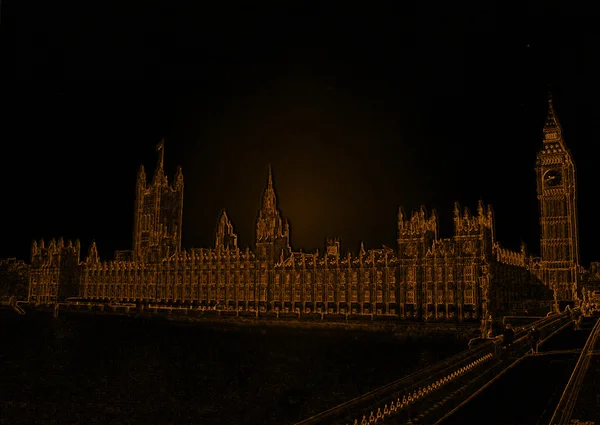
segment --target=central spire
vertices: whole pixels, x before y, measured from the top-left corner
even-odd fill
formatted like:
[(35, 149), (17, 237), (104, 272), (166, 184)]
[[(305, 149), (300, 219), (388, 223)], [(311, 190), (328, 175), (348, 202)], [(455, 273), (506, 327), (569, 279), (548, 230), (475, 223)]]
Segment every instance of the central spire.
[(268, 166), (268, 179), (267, 188), (269, 189), (273, 189), (272, 172), (272, 168), (270, 163)]
[(276, 198), (274, 189), (273, 185), (272, 172), (271, 163), (268, 167), (268, 172), (267, 187), (265, 190), (263, 197), (263, 201), (262, 208), (268, 210), (276, 210)]
[(276, 198), (273, 181), (272, 168), (269, 163), (267, 178), (267, 186), (263, 194), (262, 205), (258, 213), (256, 224), (256, 243), (257, 255), (259, 259), (273, 262), (281, 258), (282, 253), (286, 256), (290, 253), (289, 238), (289, 224), (281, 216), (276, 204)]

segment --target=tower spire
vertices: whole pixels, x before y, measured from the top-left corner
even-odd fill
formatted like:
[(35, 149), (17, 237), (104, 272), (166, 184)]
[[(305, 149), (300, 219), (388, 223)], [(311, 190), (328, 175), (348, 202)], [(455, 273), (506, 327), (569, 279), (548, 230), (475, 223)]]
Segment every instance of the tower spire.
[(548, 95), (548, 112), (546, 120), (543, 131), (544, 133), (544, 139), (550, 141), (554, 142), (558, 140), (562, 139), (562, 128), (556, 115), (554, 109), (552, 94), (549, 90)]
[(271, 189), (273, 188), (272, 173), (272, 167), (270, 163), (268, 166), (268, 181), (267, 185), (269, 189)]
[(263, 208), (270, 210), (276, 210), (276, 198), (274, 189), (273, 185), (272, 172), (271, 163), (268, 167), (268, 172), (267, 187), (265, 190), (263, 197)]

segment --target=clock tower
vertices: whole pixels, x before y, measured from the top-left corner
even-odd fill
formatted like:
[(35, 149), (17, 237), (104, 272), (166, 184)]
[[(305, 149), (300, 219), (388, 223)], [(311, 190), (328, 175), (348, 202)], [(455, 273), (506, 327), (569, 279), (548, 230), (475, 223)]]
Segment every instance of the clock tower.
[(537, 183), (537, 195), (540, 207), (542, 280), (555, 292), (556, 299), (560, 301), (577, 300), (579, 252), (577, 219), (575, 166), (570, 151), (566, 148), (560, 124), (555, 114), (551, 96), (549, 99), (548, 115), (543, 130), (543, 148), (538, 152), (536, 165)]

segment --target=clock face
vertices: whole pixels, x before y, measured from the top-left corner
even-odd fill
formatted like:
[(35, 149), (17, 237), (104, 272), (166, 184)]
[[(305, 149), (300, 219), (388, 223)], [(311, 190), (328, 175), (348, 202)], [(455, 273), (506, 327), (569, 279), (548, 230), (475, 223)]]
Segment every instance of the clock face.
[(544, 177), (544, 181), (545, 185), (549, 187), (560, 186), (562, 183), (562, 175), (561, 170), (550, 170), (545, 173)]

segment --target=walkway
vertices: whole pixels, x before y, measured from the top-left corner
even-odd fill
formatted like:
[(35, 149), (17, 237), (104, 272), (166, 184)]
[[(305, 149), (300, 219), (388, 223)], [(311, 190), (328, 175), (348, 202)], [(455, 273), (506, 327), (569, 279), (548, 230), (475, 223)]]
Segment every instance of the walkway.
[[(394, 382), (374, 391), (335, 407), (298, 423), (297, 425), (336, 424), (343, 425), (347, 424), (364, 425), (375, 423), (396, 424), (434, 424), (461, 405), (467, 399), (478, 392), (527, 352), (528, 346), (526, 329), (517, 332), (513, 351), (510, 357), (501, 355), (495, 342), (488, 342), (466, 351), (424, 370)], [(543, 337), (547, 337), (570, 322), (567, 314), (561, 314), (544, 318), (536, 322)], [(576, 353), (569, 356), (576, 358)]]

